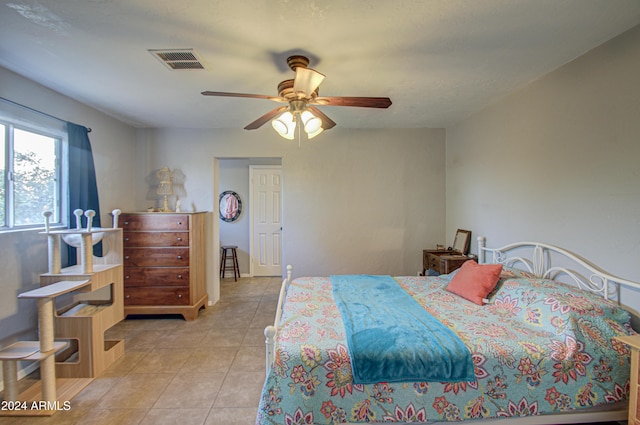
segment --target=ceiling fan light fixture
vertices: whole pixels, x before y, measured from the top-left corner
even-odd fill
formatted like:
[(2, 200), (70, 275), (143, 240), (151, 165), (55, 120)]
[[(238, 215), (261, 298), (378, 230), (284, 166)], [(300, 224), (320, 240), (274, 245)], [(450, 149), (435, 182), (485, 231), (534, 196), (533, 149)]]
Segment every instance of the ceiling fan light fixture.
[(290, 140), (294, 139), (296, 124), (293, 115), (290, 111), (286, 111), (272, 121), (272, 126), (279, 135), (284, 138)]
[(305, 132), (309, 135), (317, 132), (322, 125), (322, 121), (312, 113), (308, 110), (302, 111), (301, 117)]
[(311, 97), (314, 92), (325, 78), (324, 75), (312, 69), (300, 67), (295, 69), (296, 75), (294, 81), (293, 90), (296, 94), (301, 93), (306, 97)]
[(316, 131), (311, 133), (307, 131), (308, 139), (311, 139), (315, 137), (324, 131), (325, 130), (321, 127), (319, 127)]
[(277, 133), (282, 137), (289, 140), (293, 140), (295, 136), (295, 132), (298, 125), (299, 125), (304, 129), (308, 139), (312, 139), (324, 131), (322, 127), (322, 120), (314, 115), (312, 112), (306, 109), (300, 111), (300, 105), (294, 105), (294, 111), (289, 110), (279, 115), (271, 121), (272, 126)]

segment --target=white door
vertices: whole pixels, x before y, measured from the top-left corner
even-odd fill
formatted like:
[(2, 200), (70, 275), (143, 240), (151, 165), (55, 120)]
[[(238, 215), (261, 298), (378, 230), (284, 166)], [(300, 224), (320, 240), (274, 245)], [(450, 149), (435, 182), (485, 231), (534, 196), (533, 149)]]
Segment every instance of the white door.
[(250, 202), (251, 216), (251, 233), (252, 237), (251, 252), (251, 275), (256, 276), (282, 276), (282, 236), (282, 173), (281, 166), (250, 166), (251, 196)]

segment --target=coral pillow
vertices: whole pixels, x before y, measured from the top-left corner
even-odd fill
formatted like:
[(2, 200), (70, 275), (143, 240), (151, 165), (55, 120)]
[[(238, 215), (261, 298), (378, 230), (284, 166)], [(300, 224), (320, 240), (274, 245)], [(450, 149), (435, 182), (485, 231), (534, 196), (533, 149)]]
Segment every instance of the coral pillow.
[(480, 265), (473, 261), (466, 261), (460, 268), (445, 289), (472, 302), (480, 305), (484, 304), (488, 295), (495, 287), (499, 281), (502, 268), (502, 264), (484, 264)]

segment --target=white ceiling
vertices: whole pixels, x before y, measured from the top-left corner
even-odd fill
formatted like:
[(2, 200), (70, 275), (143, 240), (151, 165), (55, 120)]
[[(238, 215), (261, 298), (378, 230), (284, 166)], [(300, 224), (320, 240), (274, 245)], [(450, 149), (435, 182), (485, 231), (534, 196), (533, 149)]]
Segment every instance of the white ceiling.
[[(388, 109), (325, 106), (320, 108), (343, 128), (447, 127), (640, 23), (640, 0), (93, 0), (0, 0), (0, 65), (137, 127), (241, 128), (278, 105), (268, 100), (201, 96), (204, 90), (276, 95), (278, 83), (295, 75), (286, 65), (287, 55), (301, 53), (312, 58), (310, 66), (326, 75), (319, 94), (327, 96), (389, 96), (394, 104)], [(203, 71), (171, 71), (150, 54), (147, 49), (194, 48), (208, 68)]]

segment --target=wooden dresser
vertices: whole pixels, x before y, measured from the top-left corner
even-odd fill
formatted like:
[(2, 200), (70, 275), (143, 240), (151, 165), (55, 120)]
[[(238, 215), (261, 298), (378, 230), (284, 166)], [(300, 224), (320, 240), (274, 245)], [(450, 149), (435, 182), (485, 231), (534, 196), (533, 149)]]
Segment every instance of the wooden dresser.
[(439, 274), (447, 274), (452, 272), (461, 267), (463, 263), (471, 259), (457, 251), (451, 250), (423, 250), (423, 274), (424, 276), (427, 270), (432, 270)]
[(616, 339), (628, 345), (631, 349), (630, 389), (629, 400), (628, 425), (640, 425), (640, 387), (640, 335), (633, 335), (631, 336), (616, 337)]
[(120, 217), (120, 224), (124, 231), (123, 237), (124, 249), (124, 314), (180, 314), (187, 320), (196, 320), (200, 308), (206, 307), (208, 299), (206, 291), (206, 212), (186, 213), (144, 213), (123, 213)]

